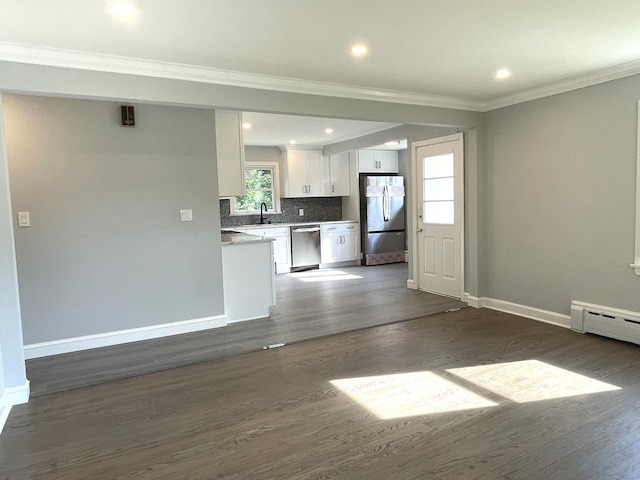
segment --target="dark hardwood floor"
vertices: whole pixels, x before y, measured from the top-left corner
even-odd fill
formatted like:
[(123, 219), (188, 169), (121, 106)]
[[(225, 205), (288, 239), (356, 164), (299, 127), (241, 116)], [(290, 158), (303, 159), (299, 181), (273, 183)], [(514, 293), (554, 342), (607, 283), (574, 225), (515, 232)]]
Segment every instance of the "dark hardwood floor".
[[(26, 362), (32, 396), (36, 396), (196, 363), (262, 349), (266, 345), (296, 342), (352, 330), (402, 321), (467, 306), (456, 300), (407, 289), (407, 263), (370, 267), (351, 267), (277, 276), (277, 304), (272, 310), (271, 318), (240, 323), (221, 328), (181, 335), (30, 360)], [(249, 294), (246, 301), (252, 301)]]
[(590, 335), (581, 335), (561, 328), (494, 311), (468, 309), (324, 337), (271, 350), (259, 351), (34, 398), (26, 405), (14, 407), (0, 439), (0, 478), (34, 480), (139, 479), (318, 480), (323, 479), (370, 480), (478, 479), (615, 480), (640, 478), (640, 355), (638, 346)]

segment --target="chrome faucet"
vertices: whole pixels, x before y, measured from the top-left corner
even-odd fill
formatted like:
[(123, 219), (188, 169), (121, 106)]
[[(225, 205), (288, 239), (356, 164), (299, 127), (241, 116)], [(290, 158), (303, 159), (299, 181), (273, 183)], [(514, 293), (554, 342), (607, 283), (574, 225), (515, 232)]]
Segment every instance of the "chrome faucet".
[(264, 213), (266, 213), (268, 209), (267, 205), (263, 202), (260, 207), (260, 224), (264, 224), (263, 208), (264, 206)]

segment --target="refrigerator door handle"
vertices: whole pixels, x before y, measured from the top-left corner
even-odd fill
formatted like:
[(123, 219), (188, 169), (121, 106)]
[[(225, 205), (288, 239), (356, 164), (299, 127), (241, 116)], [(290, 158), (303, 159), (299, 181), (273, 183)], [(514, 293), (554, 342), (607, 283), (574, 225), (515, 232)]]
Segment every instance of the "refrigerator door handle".
[(386, 185), (384, 186), (383, 195), (383, 218), (384, 222), (389, 221), (390, 211), (390, 202), (388, 186)]

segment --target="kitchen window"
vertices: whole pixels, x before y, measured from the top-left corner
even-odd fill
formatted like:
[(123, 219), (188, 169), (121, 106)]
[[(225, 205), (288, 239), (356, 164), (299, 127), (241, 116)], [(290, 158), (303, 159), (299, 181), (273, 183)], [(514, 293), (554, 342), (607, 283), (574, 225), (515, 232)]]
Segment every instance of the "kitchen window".
[(281, 213), (280, 206), (279, 177), (278, 164), (274, 162), (247, 162), (245, 169), (245, 195), (234, 197), (230, 206), (232, 215), (249, 215), (260, 214), (261, 204), (266, 203), (268, 213)]

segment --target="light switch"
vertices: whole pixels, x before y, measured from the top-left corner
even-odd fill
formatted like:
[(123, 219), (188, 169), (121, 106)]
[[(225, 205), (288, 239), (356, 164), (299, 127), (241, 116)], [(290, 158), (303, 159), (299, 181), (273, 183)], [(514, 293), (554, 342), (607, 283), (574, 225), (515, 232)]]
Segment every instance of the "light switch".
[(299, 208), (299, 212), (298, 210), (299, 216), (304, 216), (304, 210), (303, 208)]
[(30, 216), (29, 212), (18, 212), (18, 227), (24, 228), (25, 227), (30, 227)]
[(180, 217), (181, 221), (191, 221), (193, 220), (192, 211), (191, 209), (188, 209), (184, 210), (180, 210)]

